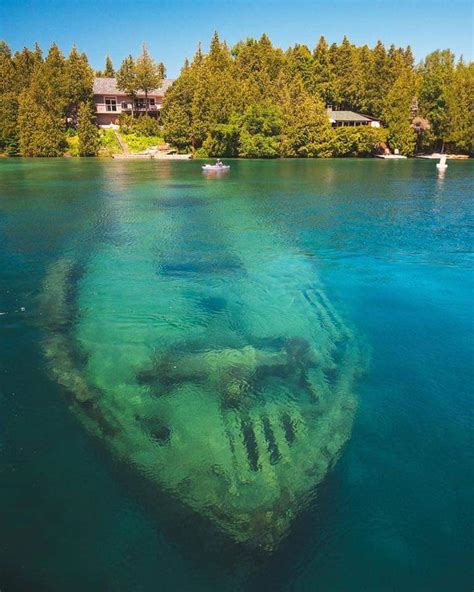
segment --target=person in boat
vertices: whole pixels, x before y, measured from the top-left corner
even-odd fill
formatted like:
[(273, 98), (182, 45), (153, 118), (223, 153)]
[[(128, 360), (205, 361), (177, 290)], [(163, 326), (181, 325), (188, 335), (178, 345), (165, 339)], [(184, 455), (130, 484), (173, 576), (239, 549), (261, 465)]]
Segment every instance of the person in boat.
[(221, 167), (223, 166), (223, 164), (221, 160), (219, 159), (217, 159), (216, 162), (216, 166)]

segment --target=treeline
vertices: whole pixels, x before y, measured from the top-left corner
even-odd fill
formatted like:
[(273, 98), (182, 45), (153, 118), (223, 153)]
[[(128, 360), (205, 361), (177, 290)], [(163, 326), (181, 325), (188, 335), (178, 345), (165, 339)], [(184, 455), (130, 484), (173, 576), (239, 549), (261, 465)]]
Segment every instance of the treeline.
[(11, 155), (20, 154), (24, 156), (61, 156), (67, 148), (66, 133), (68, 128), (74, 128), (79, 133), (79, 153), (84, 156), (97, 154), (99, 141), (92, 101), (93, 72), (84, 53), (80, 53), (74, 46), (66, 59), (55, 43), (51, 46), (45, 58), (38, 44), (32, 50), (25, 48), (13, 55), (6, 43), (0, 41), (0, 149)]
[[(445, 145), (449, 150), (473, 153), (473, 98), (474, 65), (455, 60), (451, 50), (434, 51), (421, 64), (415, 65), (411, 48), (386, 47), (379, 41), (373, 49), (366, 46), (355, 46), (345, 36), (341, 43), (329, 45), (322, 36), (312, 52), (306, 45), (296, 45), (286, 51), (273, 47), (269, 38), (264, 34), (259, 40), (247, 39), (230, 48), (215, 33), (206, 56), (199, 48), (191, 62), (186, 61), (179, 77), (167, 92), (162, 112), (165, 139), (184, 151), (190, 147), (200, 155), (257, 157), (317, 157), (367, 154), (387, 142), (392, 150), (397, 149), (403, 154), (410, 155), (419, 150), (442, 149)], [(351, 110), (381, 118), (384, 128), (380, 130), (364, 126), (331, 128), (327, 117), (326, 106), (344, 110)]]
[[(78, 136), (78, 154), (82, 156), (93, 156), (98, 154), (101, 145), (100, 133), (95, 120), (95, 109), (93, 103), (93, 87), (94, 73), (85, 53), (80, 53), (74, 46), (66, 58), (55, 43), (51, 47), (45, 57), (38, 44), (31, 50), (26, 48), (13, 54), (6, 43), (0, 41), (0, 151), (11, 155), (60, 157), (68, 148), (67, 137)], [(140, 91), (147, 92), (160, 84), (164, 74), (164, 64), (156, 64), (149, 54), (147, 47), (143, 45), (142, 54), (136, 60), (131, 56), (127, 57), (116, 74), (118, 86), (132, 98)], [(138, 129), (159, 131), (154, 120), (146, 118)], [(108, 76), (116, 75), (111, 61), (107, 57), (104, 74)]]
[[(371, 154), (377, 147), (396, 149), (409, 156), (417, 151), (446, 150), (474, 154), (474, 64), (457, 61), (451, 50), (437, 50), (416, 65), (410, 48), (386, 47), (379, 41), (374, 48), (353, 45), (345, 36), (341, 43), (329, 45), (322, 36), (313, 51), (304, 45), (296, 45), (285, 51), (274, 47), (267, 36), (243, 41), (230, 48), (214, 34), (207, 55), (199, 47), (192, 61), (186, 61), (180, 75), (166, 93), (161, 118), (165, 139), (180, 150), (193, 150), (196, 155), (258, 157), (321, 157)], [(67, 58), (54, 43), (45, 56), (38, 46), (13, 53), (5, 42), (0, 42), (0, 152), (26, 156), (61, 156), (66, 149), (68, 135), (78, 135), (79, 155), (96, 155), (100, 145), (100, 133), (96, 126), (92, 92), (94, 73), (85, 54), (73, 47)], [(145, 45), (139, 58), (128, 56), (116, 72), (108, 56), (103, 71), (95, 74), (117, 78), (117, 87), (133, 99), (139, 91), (146, 93), (160, 84), (165, 74), (164, 64), (153, 61)], [(334, 109), (351, 110), (380, 118), (384, 127), (380, 129), (365, 126), (331, 128), (326, 109), (330, 104)], [(123, 125), (155, 134), (159, 132), (155, 120), (137, 122), (122, 116)]]

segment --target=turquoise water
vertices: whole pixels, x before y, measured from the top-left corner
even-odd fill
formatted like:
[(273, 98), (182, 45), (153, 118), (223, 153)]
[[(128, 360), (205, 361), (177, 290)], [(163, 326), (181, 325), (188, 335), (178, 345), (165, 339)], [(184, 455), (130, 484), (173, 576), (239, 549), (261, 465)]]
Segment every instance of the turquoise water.
[[(203, 178), (198, 162), (129, 162), (21, 159), (0, 162), (0, 373), (0, 586), (2, 590), (410, 590), (469, 590), (472, 582), (472, 281), (472, 163), (451, 162), (444, 179), (437, 179), (431, 162), (327, 161), (234, 162), (229, 177)], [(241, 454), (229, 455), (229, 441), (236, 445), (236, 420), (242, 428)], [(254, 516), (258, 516), (259, 536), (255, 537)]]

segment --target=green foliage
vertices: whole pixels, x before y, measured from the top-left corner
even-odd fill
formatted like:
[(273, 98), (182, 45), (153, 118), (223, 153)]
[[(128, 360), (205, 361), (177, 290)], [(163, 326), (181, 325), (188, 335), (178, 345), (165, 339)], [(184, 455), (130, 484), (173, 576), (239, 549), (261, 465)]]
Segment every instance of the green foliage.
[[(410, 156), (417, 149), (430, 150), (442, 148), (446, 142), (450, 151), (474, 152), (473, 64), (455, 61), (450, 50), (434, 51), (416, 68), (410, 47), (385, 47), (380, 41), (372, 48), (354, 45), (348, 38), (329, 46), (323, 36), (312, 52), (306, 45), (297, 44), (285, 51), (274, 47), (267, 35), (239, 42), (231, 49), (214, 33), (207, 55), (199, 47), (192, 61), (186, 61), (180, 75), (167, 92), (160, 116), (165, 139), (180, 151), (200, 151), (217, 156), (292, 157), (325, 157), (333, 155), (368, 154), (383, 133), (363, 128), (352, 130), (330, 128), (325, 111), (326, 106), (360, 112), (381, 118), (388, 131), (390, 147)], [(79, 106), (92, 100), (92, 71), (85, 55), (74, 47), (66, 59), (54, 43), (44, 58), (39, 46), (13, 53), (5, 42), (0, 42), (0, 150), (31, 155), (59, 154), (65, 147), (65, 127), (77, 128)], [(123, 61), (117, 75), (117, 87), (134, 100), (140, 91), (146, 94), (160, 84), (165, 74), (164, 64), (154, 62), (145, 46), (136, 61), (130, 56)], [(161, 132), (156, 119), (120, 116), (122, 131), (140, 137), (159, 137)], [(112, 77), (115, 69), (108, 56), (103, 75)], [(111, 147), (101, 135), (102, 151)]]
[(19, 128), (19, 144), (21, 156), (48, 157), (62, 156), (67, 146), (65, 132), (65, 125), (63, 117), (53, 112), (48, 111), (43, 107), (35, 103), (31, 100), (31, 96), (28, 92), (24, 92), (20, 97), (19, 104), (19, 114), (18, 118)]
[(95, 121), (95, 115), (93, 107), (90, 103), (81, 103), (78, 113), (78, 135), (79, 139), (78, 148), (78, 152), (80, 156), (97, 156), (100, 148), (100, 142), (99, 131)]
[(474, 62), (467, 65), (461, 61), (458, 65), (454, 74), (453, 80), (448, 91), (448, 108), (450, 115), (450, 132), (446, 139), (451, 145), (453, 150), (463, 152), (474, 155)]
[(204, 143), (202, 148), (206, 155), (218, 157), (234, 157), (238, 155), (239, 151), (240, 131), (238, 126), (234, 124), (218, 124), (212, 127), (208, 136)]
[(144, 114), (136, 118), (134, 130), (137, 134), (148, 137), (157, 136), (161, 135), (161, 129), (157, 119), (148, 115)]
[(209, 157), (210, 156), (204, 147), (202, 147), (194, 151), (193, 155), (195, 159), (204, 159)]
[(190, 114), (178, 102), (174, 103), (169, 104), (163, 114), (163, 132), (165, 141), (175, 146), (179, 149), (185, 149), (191, 145), (190, 122)]
[(66, 136), (67, 148), (66, 153), (73, 157), (75, 157), (79, 156), (79, 138), (77, 134), (71, 135), (68, 133)]
[(332, 155), (332, 145), (333, 131), (330, 125), (326, 110), (322, 102), (319, 98), (311, 96), (305, 89), (303, 81), (300, 77), (296, 77), (291, 84), (287, 87), (283, 97), (282, 109), (283, 115), (283, 121), (281, 154), (286, 157), (328, 157)]
[[(122, 63), (116, 75), (117, 88), (125, 93), (133, 99), (135, 97), (139, 89), (136, 73), (136, 66), (133, 58), (130, 54)], [(132, 101), (132, 110), (133, 108), (133, 100)]]
[(77, 124), (78, 113), (80, 104), (85, 103), (92, 100), (93, 71), (89, 65), (87, 57), (84, 53), (80, 54), (75, 46), (74, 46), (65, 62), (64, 71), (64, 91), (67, 104), (66, 111), (68, 119), (73, 125)]
[(260, 103), (249, 105), (242, 115), (237, 121), (240, 128), (239, 156), (250, 158), (274, 158), (280, 156), (280, 134), (282, 126), (282, 118), (280, 109), (269, 101), (265, 101)]
[(145, 99), (151, 90), (158, 88), (162, 81), (162, 73), (163, 69), (153, 60), (149, 53), (146, 45), (144, 44), (142, 48), (142, 54), (137, 58), (135, 66), (135, 72), (137, 88), (141, 90), (145, 93)]
[(388, 128), (388, 141), (392, 151), (398, 150), (400, 154), (409, 156), (413, 155), (416, 145), (416, 134), (411, 124), (411, 119), (413, 100), (416, 95), (416, 78), (414, 72), (408, 69), (403, 69), (386, 97), (383, 116), (384, 122)]
[(2, 94), (0, 94), (0, 152), (2, 151), (11, 152), (15, 146), (18, 147), (18, 140), (19, 142), (17, 119), (18, 121), (18, 102), (17, 95), (13, 92)]
[(376, 151), (380, 144), (386, 141), (387, 134), (386, 130), (379, 128), (373, 128), (369, 126), (359, 126), (355, 127), (340, 127), (335, 129), (335, 134), (333, 142), (333, 155), (339, 157), (354, 156), (363, 157), (372, 155)]
[(100, 129), (99, 132), (100, 145), (100, 149), (99, 154), (103, 156), (111, 156), (122, 152), (122, 149), (118, 141), (114, 131), (109, 129)]
[(161, 129), (157, 119), (148, 115), (144, 114), (137, 117), (133, 117), (129, 114), (125, 113), (121, 113), (118, 119), (121, 132), (125, 134), (134, 134), (147, 137), (158, 136), (161, 134)]
[(116, 74), (113, 65), (111, 58), (107, 55), (106, 58), (105, 64), (105, 68), (103, 72), (103, 76), (109, 78), (114, 78)]
[(127, 145), (131, 153), (141, 152), (149, 148), (156, 147), (163, 143), (163, 139), (160, 135), (150, 136), (144, 136), (137, 133), (131, 133), (127, 134), (121, 134), (124, 141)]
[(423, 63), (421, 68), (420, 109), (422, 115), (427, 118), (430, 123), (432, 136), (436, 143), (442, 145), (449, 135), (451, 130), (451, 125), (449, 109), (449, 90), (454, 78), (454, 54), (449, 50), (437, 50), (427, 56)]

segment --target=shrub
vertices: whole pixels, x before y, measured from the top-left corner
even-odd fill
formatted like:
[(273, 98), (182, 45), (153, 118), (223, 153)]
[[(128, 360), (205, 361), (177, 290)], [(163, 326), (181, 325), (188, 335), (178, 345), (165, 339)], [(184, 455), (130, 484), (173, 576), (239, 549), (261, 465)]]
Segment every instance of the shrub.
[(123, 113), (119, 115), (119, 123), (121, 132), (127, 134), (135, 134), (148, 137), (160, 135), (161, 131), (160, 126), (157, 119), (145, 114), (133, 118), (130, 114)]
[(99, 154), (106, 156), (111, 156), (117, 153), (121, 153), (122, 151), (121, 147), (113, 130), (104, 129), (100, 130), (99, 129), (100, 148)]
[(193, 155), (195, 159), (208, 158), (209, 156), (209, 155), (204, 147), (198, 148), (200, 149), (195, 150)]
[(140, 152), (145, 150), (149, 148), (157, 146), (164, 142), (162, 136), (147, 136), (139, 135), (135, 133), (130, 134), (121, 134), (124, 141), (128, 147), (131, 152)]

